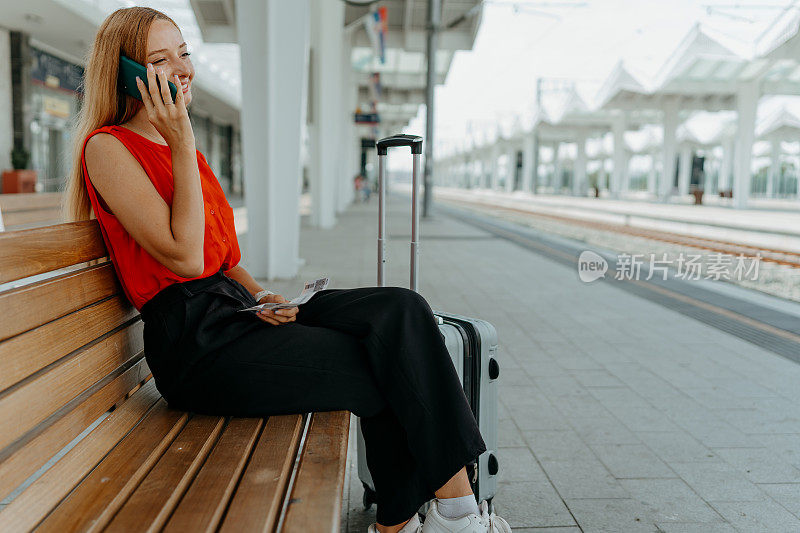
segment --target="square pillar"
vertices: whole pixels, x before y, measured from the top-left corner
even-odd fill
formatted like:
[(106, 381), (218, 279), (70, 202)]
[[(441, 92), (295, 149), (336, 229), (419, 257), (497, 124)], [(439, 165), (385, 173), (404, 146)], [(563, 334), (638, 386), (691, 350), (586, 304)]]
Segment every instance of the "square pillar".
[(692, 147), (686, 144), (681, 147), (679, 165), (678, 188), (678, 195), (687, 195), (689, 192), (689, 187), (691, 178), (693, 155)]
[(722, 146), (723, 152), (718, 179), (717, 187), (718, 191), (725, 191), (731, 189), (731, 178), (734, 156), (734, 140), (730, 138), (724, 141)]
[(626, 129), (626, 122), (624, 114), (614, 118), (612, 125), (613, 143), (613, 166), (611, 182), (609, 188), (612, 197), (618, 197), (621, 191), (627, 177), (627, 157), (624, 138), (624, 134)]
[(248, 230), (245, 263), (249, 272), (258, 279), (292, 278), (297, 274), (299, 263), (299, 217), (301, 125), (305, 119), (310, 7), (308, 0), (283, 1), (279, 0), (241, 0), (236, 3), (237, 31), (241, 48), (242, 100), (247, 106), (247, 113), (241, 114), (241, 136), (245, 199), (248, 215)]
[(354, 194), (353, 178), (358, 172), (357, 158), (359, 153), (356, 144), (352, 141), (356, 135), (356, 130), (353, 120), (353, 114), (357, 105), (358, 87), (355, 83), (351, 61), (352, 39), (348, 34), (344, 33), (342, 37), (341, 60), (341, 85), (340, 96), (341, 100), (340, 119), (341, 142), (339, 148), (339, 172), (338, 183), (339, 191), (337, 195), (337, 213), (343, 213), (354, 200)]
[(676, 136), (677, 127), (679, 122), (679, 110), (677, 101), (671, 99), (666, 102), (663, 109), (663, 156), (661, 181), (659, 189), (659, 196), (662, 201), (666, 201), (672, 193), (673, 186), (676, 168), (676, 149), (677, 145)]
[(766, 198), (773, 198), (775, 195), (777, 182), (780, 176), (780, 152), (781, 148), (780, 144), (780, 140), (774, 139), (771, 142), (771, 162), (767, 178), (766, 189)]
[(311, 35), (311, 103), (309, 115), (309, 181), (311, 193), (311, 212), (310, 221), (313, 226), (325, 229), (334, 226), (337, 203), (337, 195), (340, 191), (340, 169), (339, 158), (343, 149), (340, 136), (341, 113), (342, 56), (344, 13), (344, 3), (325, 0), (312, 0)]
[(553, 194), (560, 194), (561, 190), (563, 170), (561, 164), (559, 154), (561, 143), (557, 142), (553, 144), (553, 173), (551, 183)]
[(517, 148), (514, 147), (507, 150), (507, 159), (508, 157), (507, 166), (505, 190), (508, 194), (515, 190), (515, 182), (517, 166)]
[(534, 151), (537, 144), (532, 134), (525, 137), (523, 144), (523, 158), (521, 190), (527, 192), (532, 192), (532, 185), (534, 181), (535, 171), (534, 166), (537, 158), (534, 157)]
[(580, 131), (577, 136), (576, 145), (577, 150), (573, 178), (573, 195), (585, 195), (587, 190), (587, 159), (586, 148), (587, 136), (586, 132)]
[(733, 182), (733, 207), (739, 209), (746, 208), (749, 200), (752, 175), (751, 171), (752, 151), (755, 135), (755, 126), (757, 107), (760, 94), (759, 80), (752, 80), (740, 84), (737, 93), (737, 107), (738, 115), (737, 122), (736, 149), (734, 157)]

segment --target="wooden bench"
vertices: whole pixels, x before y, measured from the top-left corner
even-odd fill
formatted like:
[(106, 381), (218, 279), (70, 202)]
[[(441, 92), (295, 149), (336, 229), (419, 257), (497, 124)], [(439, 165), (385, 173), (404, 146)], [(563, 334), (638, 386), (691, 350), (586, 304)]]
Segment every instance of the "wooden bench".
[[(108, 258), (96, 220), (0, 233), (0, 501), (11, 501), (0, 510), (0, 531), (171, 531), (338, 531), (347, 454), (349, 412), (320, 413), (255, 419), (206, 416), (170, 409), (156, 389), (144, 357), (141, 316), (126, 300)], [(32, 277), (33, 282), (10, 289), (8, 282)]]
[(62, 193), (56, 192), (43, 193), (0, 194), (0, 212), (6, 231), (16, 230), (56, 224), (61, 223), (61, 213), (60, 206)]

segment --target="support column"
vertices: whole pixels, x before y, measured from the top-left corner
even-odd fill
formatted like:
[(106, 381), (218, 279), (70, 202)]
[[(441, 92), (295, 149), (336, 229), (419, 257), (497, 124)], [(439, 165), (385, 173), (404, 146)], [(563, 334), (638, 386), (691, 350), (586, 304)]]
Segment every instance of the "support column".
[(650, 167), (648, 171), (647, 182), (647, 190), (650, 195), (657, 196), (657, 167), (656, 162), (657, 158), (657, 154), (654, 152), (650, 154)]
[(693, 154), (692, 147), (686, 144), (681, 147), (679, 165), (678, 188), (678, 194), (681, 196), (689, 194), (689, 187), (691, 178)]
[(339, 135), (341, 123), (341, 78), (344, 8), (344, 3), (324, 0), (312, 0), (311, 37), (311, 103), (309, 121), (309, 135), (311, 210), (310, 222), (312, 226), (326, 229), (334, 226), (340, 175), (339, 155), (342, 149)]
[(4, 28), (0, 28), (0, 58), (4, 59), (0, 64), (0, 169), (11, 169), (11, 161), (10, 154), (14, 145), (13, 124), (12, 83), (11, 48), (10, 31)]
[(535, 173), (534, 166), (535, 159), (534, 156), (535, 142), (533, 134), (525, 137), (523, 143), (523, 158), (521, 190), (525, 192), (531, 192), (533, 182)]
[(517, 164), (517, 147), (512, 147), (507, 150), (507, 156), (508, 160), (506, 178), (505, 191), (508, 193), (512, 193), (515, 189), (515, 179)]
[(613, 144), (614, 142), (612, 179), (610, 185), (610, 191), (612, 198), (618, 198), (627, 175), (627, 158), (624, 140), (624, 135), (626, 128), (626, 124), (625, 117), (621, 115), (615, 118), (612, 124)]
[(767, 177), (766, 190), (766, 197), (771, 198), (775, 197), (776, 185), (780, 175), (780, 141), (776, 139), (771, 141), (771, 163)]
[(342, 141), (339, 146), (339, 167), (337, 203), (336, 213), (343, 213), (354, 199), (354, 192), (353, 179), (357, 171), (356, 164), (357, 149), (351, 141), (355, 136), (355, 127), (353, 121), (353, 113), (357, 105), (358, 87), (354, 82), (354, 78), (351, 61), (352, 43), (352, 37), (345, 32), (342, 37), (341, 67), (342, 83), (340, 94), (341, 102), (339, 112), (341, 137)]
[(734, 158), (733, 181), (733, 207), (739, 209), (746, 208), (749, 200), (752, 177), (751, 173), (752, 153), (757, 107), (760, 94), (760, 89), (758, 79), (740, 84), (737, 96), (737, 108), (738, 114), (737, 123), (736, 150)]
[(674, 100), (668, 100), (665, 104), (663, 110), (663, 128), (664, 132), (662, 173), (659, 191), (659, 196), (662, 201), (667, 201), (672, 192), (676, 166), (676, 132), (679, 121), (679, 111), (677, 102)]
[(734, 140), (731, 138), (725, 140), (722, 145), (723, 153), (718, 180), (717, 187), (718, 191), (725, 191), (731, 189), (731, 179), (734, 157)]
[(553, 194), (560, 194), (563, 171), (559, 157), (560, 143), (557, 142), (553, 144), (553, 173), (551, 181), (552, 190)]
[(500, 168), (498, 160), (499, 159), (500, 149), (498, 145), (494, 145), (491, 150), (491, 158), (490, 165), (491, 173), (490, 190), (496, 190), (499, 186), (499, 180)]
[(248, 271), (257, 279), (291, 278), (297, 274), (299, 263), (299, 203), (301, 166), (300, 161), (301, 126), (305, 118), (308, 57), (310, 4), (308, 0), (285, 2), (281, 0), (265, 0), (258, 2), (236, 2), (237, 31), (241, 47), (242, 99), (249, 107), (241, 116), (241, 137), (243, 170), (246, 194), (245, 199), (248, 216), (247, 246), (245, 260)]
[(710, 195), (712, 192), (712, 185), (713, 181), (709, 163), (712, 163), (714, 167), (719, 168), (719, 162), (711, 158), (711, 150), (707, 150), (705, 153), (705, 162), (704, 167), (702, 189), (706, 195)]
[(586, 146), (587, 136), (585, 132), (579, 132), (577, 138), (577, 150), (573, 178), (573, 194), (582, 196), (586, 194), (587, 186), (586, 180), (587, 172), (587, 161)]

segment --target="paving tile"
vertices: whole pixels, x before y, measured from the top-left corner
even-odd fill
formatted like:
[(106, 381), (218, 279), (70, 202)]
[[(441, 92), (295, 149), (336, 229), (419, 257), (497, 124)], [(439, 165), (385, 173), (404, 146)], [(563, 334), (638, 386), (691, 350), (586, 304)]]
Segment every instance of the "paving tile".
[(656, 456), (643, 444), (596, 444), (590, 447), (615, 478), (668, 478), (677, 476), (671, 469)]
[(581, 529), (577, 527), (517, 527), (513, 528), (515, 533), (580, 533)]
[(613, 417), (594, 417), (592, 418), (574, 418), (569, 420), (570, 424), (585, 442), (590, 445), (597, 444), (637, 444), (642, 441), (618, 420)]
[(509, 483), (503, 482), (498, 484), (498, 491), (494, 501), (496, 514), (504, 518), (515, 529), (523, 527), (534, 527), (538, 528), (570, 526), (576, 526), (575, 522), (561, 498), (549, 483), (521, 482), (515, 482)]
[(793, 483), (791, 484), (760, 484), (759, 487), (774, 500), (800, 519), (800, 483)]
[(754, 483), (735, 467), (724, 461), (720, 460), (712, 462), (671, 463), (672, 469), (696, 492), (707, 501), (760, 501), (766, 499), (766, 494)]
[(660, 458), (668, 464), (675, 462), (692, 462), (713, 461), (717, 460), (713, 451), (703, 445), (687, 433), (682, 431), (676, 432), (640, 432), (636, 435)]
[(666, 522), (656, 522), (657, 527), (664, 533), (735, 533), (736, 531), (732, 526), (726, 523), (682, 523), (676, 522), (672, 523)]
[(701, 419), (688, 419), (684, 418), (677, 420), (677, 424), (680, 426), (704, 445), (710, 448), (756, 447), (760, 446), (761, 442), (757, 437), (745, 434), (724, 420), (716, 418), (710, 417)]
[(608, 406), (616, 404), (643, 405), (649, 405), (641, 395), (635, 392), (626, 385), (615, 387), (591, 387), (587, 388), (590, 394), (599, 402), (604, 406)]
[(761, 444), (772, 450), (777, 458), (792, 464), (796, 467), (800, 468), (800, 435), (796, 434), (768, 434), (764, 435), (754, 435), (754, 438), (758, 440)]
[(498, 443), (498, 447), (512, 447), (527, 446), (526, 442), (521, 433), (517, 428), (512, 419), (503, 419), (498, 421), (498, 429), (497, 433)]
[(546, 478), (542, 470), (528, 447), (506, 447), (498, 449), (498, 459), (500, 466), (498, 478), (503, 481), (529, 481), (546, 482)]
[(567, 419), (575, 418), (598, 417), (611, 417), (612, 415), (607, 408), (593, 398), (585, 396), (563, 396), (556, 399), (554, 405), (559, 412)]
[(541, 410), (527, 406), (516, 406), (509, 409), (512, 417), (521, 430), (565, 430), (570, 429), (570, 425), (561, 413), (552, 407), (546, 410)]
[(698, 495), (684, 482), (679, 479), (626, 479), (619, 482), (629, 492), (632, 498), (641, 502), (647, 506), (658, 522), (718, 522), (722, 521), (721, 517)]
[(633, 499), (594, 499), (567, 499), (567, 505), (584, 533), (618, 533), (622, 532), (639, 533), (653, 533), (659, 531), (649, 508), (645, 505)]
[(619, 387), (624, 386), (622, 382), (605, 369), (593, 369), (585, 370), (571, 370), (570, 375), (574, 377), (579, 383), (588, 388), (599, 387)]
[(596, 460), (596, 455), (573, 430), (537, 430), (533, 431), (524, 431), (523, 436), (534, 455), (541, 462), (565, 461), (574, 460)]
[(741, 531), (766, 533), (770, 532), (781, 533), (800, 531), (800, 520), (780, 505), (770, 500), (758, 502), (711, 502), (712, 506), (735, 528)]
[(579, 498), (625, 498), (629, 495), (620, 484), (597, 459), (567, 461), (542, 461), (542, 467), (553, 484), (564, 499)]
[(674, 424), (669, 418), (665, 417), (663, 413), (648, 405), (619, 403), (607, 405), (608, 409), (627, 427), (634, 432), (664, 432), (679, 431), (679, 427)]
[(766, 448), (719, 448), (714, 451), (724, 460), (735, 467), (754, 483), (785, 483), (800, 482), (800, 470), (776, 457), (773, 451)]

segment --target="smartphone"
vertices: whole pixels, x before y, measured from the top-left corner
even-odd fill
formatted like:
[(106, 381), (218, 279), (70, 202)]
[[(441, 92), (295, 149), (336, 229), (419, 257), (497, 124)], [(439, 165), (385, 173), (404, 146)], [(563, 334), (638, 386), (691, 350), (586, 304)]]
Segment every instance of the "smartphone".
[[(140, 91), (136, 81), (137, 75), (144, 83), (146, 88), (148, 85), (147, 71), (146, 67), (138, 63), (123, 55), (120, 55), (119, 76), (119, 82), (124, 93), (136, 98), (142, 100)], [(168, 80), (168, 85), (173, 102), (176, 102), (177, 88), (175, 84)], [(157, 76), (156, 81), (160, 90), (160, 82)]]

